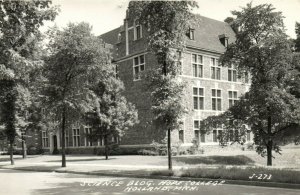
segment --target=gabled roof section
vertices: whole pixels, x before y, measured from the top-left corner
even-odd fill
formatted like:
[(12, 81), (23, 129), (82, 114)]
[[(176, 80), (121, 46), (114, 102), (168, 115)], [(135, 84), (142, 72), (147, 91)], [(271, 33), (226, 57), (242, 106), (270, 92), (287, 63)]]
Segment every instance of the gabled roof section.
[(235, 40), (235, 34), (230, 25), (227, 23), (212, 19), (198, 15), (197, 14), (198, 21), (198, 25), (194, 27), (194, 40), (190, 40), (187, 36), (187, 47), (192, 47), (199, 48), (205, 50), (212, 51), (220, 53), (224, 53), (226, 48), (225, 47), (220, 41), (218, 36), (224, 34), (229, 38), (228, 41), (229, 44), (234, 42)]
[(119, 28), (116, 28), (110, 31), (99, 36), (104, 42), (109, 44), (114, 45), (118, 42), (118, 35), (121, 30), (121, 27), (117, 27)]

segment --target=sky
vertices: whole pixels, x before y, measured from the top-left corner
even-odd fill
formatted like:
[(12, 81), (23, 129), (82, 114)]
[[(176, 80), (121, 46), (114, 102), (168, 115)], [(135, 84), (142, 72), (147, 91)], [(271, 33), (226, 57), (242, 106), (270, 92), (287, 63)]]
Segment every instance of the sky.
[[(65, 27), (70, 22), (87, 22), (92, 25), (94, 35), (100, 35), (122, 25), (129, 0), (53, 0), (53, 5), (60, 5), (60, 13), (54, 22), (47, 22), (45, 27), (42, 28), (43, 31), (55, 24), (59, 27)], [(197, 0), (199, 7), (194, 12), (206, 17), (222, 21), (227, 17), (232, 16), (231, 11), (234, 10), (239, 10), (251, 1), (249, 0)], [(276, 11), (281, 11), (285, 18), (284, 21), (287, 31), (287, 33), (290, 37), (295, 38), (295, 25), (296, 21), (300, 22), (300, 0), (252, 0), (254, 6), (255, 5), (266, 3), (271, 3), (276, 9)]]

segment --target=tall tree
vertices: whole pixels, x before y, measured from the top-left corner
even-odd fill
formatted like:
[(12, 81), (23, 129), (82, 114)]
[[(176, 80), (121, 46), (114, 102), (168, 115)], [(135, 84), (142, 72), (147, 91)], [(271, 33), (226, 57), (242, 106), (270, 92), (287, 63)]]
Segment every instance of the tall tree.
[(130, 103), (123, 97), (122, 93), (124, 89), (123, 83), (115, 76), (115, 70), (114, 66), (110, 66), (105, 72), (105, 76), (97, 76), (100, 78), (95, 84), (92, 89), (96, 96), (93, 110), (86, 115), (87, 123), (92, 126), (92, 131), (89, 137), (100, 139), (104, 139), (105, 150), (105, 154), (106, 160), (108, 159), (109, 149), (109, 138), (116, 137), (120, 138), (125, 134), (127, 129), (132, 126), (138, 122), (138, 115), (137, 111), (134, 106)]
[[(272, 149), (276, 152), (280, 152), (280, 145), (293, 135), (298, 134), (300, 130), (297, 127), (300, 117), (300, 101), (291, 92), (290, 82), (293, 77), (292, 71), (294, 68), (292, 61), (292, 51), (284, 30), (283, 17), (280, 12), (275, 12), (273, 6), (269, 4), (265, 4), (254, 6), (250, 3), (240, 11), (235, 11), (231, 12), (236, 16), (234, 23), (238, 30), (236, 36), (236, 40), (233, 44), (229, 45), (225, 53), (221, 58), (222, 65), (226, 66), (234, 64), (241, 77), (245, 72), (250, 72), (252, 80), (250, 90), (242, 96), (239, 102), (222, 115), (215, 117), (209, 117), (205, 122), (206, 126), (211, 130), (217, 124), (223, 124), (225, 131), (230, 132), (230, 130), (240, 130), (239, 136), (244, 136), (246, 131), (245, 124), (249, 126), (254, 135), (254, 142), (257, 146), (256, 151), (263, 156), (267, 155), (267, 165), (272, 165)], [(243, 139), (237, 139), (238, 142), (243, 142)], [(222, 140), (226, 142), (227, 138)], [(231, 133), (224, 133), (228, 135)]]
[(44, 82), (41, 90), (43, 91), (44, 99), (43, 104), (51, 114), (48, 115), (53, 123), (54, 124), (60, 124), (62, 149), (62, 167), (66, 167), (65, 146), (65, 136), (66, 128), (72, 124), (76, 120), (80, 119), (84, 113), (92, 109), (92, 101), (95, 96), (93, 92), (90, 88), (90, 83), (94, 83), (100, 76), (105, 66), (109, 66), (110, 59), (107, 51), (104, 47), (102, 41), (91, 33), (91, 27), (86, 23), (72, 24), (71, 22), (65, 29), (61, 30), (55, 28), (49, 31), (49, 43), (48, 47), (49, 51), (49, 57), (46, 58), (46, 64), (44, 72)]
[(51, 7), (51, 1), (36, 1), (31, 0), (25, 1), (20, 1), (0, 0), (0, 79), (1, 103), (0, 107), (2, 116), (1, 119), (1, 123), (4, 124), (7, 138), (10, 145), (10, 154), (11, 164), (14, 164), (13, 157), (13, 147), (17, 133), (17, 130), (24, 127), (26, 121), (25, 116), (26, 112), (26, 108), (29, 104), (28, 97), (29, 72), (39, 64), (36, 60), (32, 58), (33, 48), (39, 36), (39, 28), (46, 20), (53, 20), (57, 14), (57, 7)]
[(167, 132), (168, 142), (168, 164), (169, 170), (172, 170), (171, 149), (171, 131), (178, 126), (185, 110), (181, 100), (182, 91), (184, 87), (178, 78), (181, 67), (178, 62), (178, 52), (183, 52), (186, 34), (195, 22), (195, 17), (191, 12), (192, 8), (197, 7), (197, 3), (194, 1), (131, 1), (129, 5), (129, 13), (130, 17), (137, 18), (140, 24), (144, 25), (147, 30), (148, 28), (148, 50), (152, 52), (156, 57), (159, 65), (157, 69), (151, 74), (152, 78), (150, 81), (150, 88), (152, 91), (152, 100), (153, 104), (152, 108), (156, 121), (160, 121)]
[(295, 27), (296, 36), (295, 45), (295, 50), (296, 52), (300, 52), (300, 23), (296, 22)]

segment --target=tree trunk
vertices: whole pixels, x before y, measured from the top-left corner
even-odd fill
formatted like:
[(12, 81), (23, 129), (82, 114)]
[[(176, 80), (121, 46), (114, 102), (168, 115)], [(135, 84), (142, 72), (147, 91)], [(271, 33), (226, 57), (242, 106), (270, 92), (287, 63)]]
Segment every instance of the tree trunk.
[(109, 136), (105, 135), (104, 138), (105, 152), (105, 159), (108, 160), (108, 142), (107, 137)]
[(16, 164), (14, 162), (13, 153), (13, 149), (14, 141), (11, 140), (10, 143), (10, 157), (11, 165), (12, 165)]
[(168, 144), (167, 148), (168, 152), (168, 168), (171, 172), (172, 170), (172, 158), (171, 143), (171, 129), (168, 129), (168, 141), (167, 146)]
[(23, 159), (27, 158), (27, 153), (26, 142), (24, 136), (22, 136), (22, 155)]
[(267, 166), (272, 166), (272, 143), (273, 145), (272, 141), (269, 141), (267, 145)]
[(272, 119), (270, 115), (268, 118), (268, 136), (269, 136), (267, 144), (267, 166), (272, 166), (272, 152), (273, 144), (272, 140), (270, 136), (272, 135)]
[(66, 167), (66, 162), (65, 147), (65, 122), (66, 118), (65, 113), (65, 108), (63, 108), (62, 119), (62, 132), (61, 130), (62, 136), (61, 134), (62, 140), (62, 148), (61, 146), (62, 150), (61, 148), (62, 156), (62, 167)]

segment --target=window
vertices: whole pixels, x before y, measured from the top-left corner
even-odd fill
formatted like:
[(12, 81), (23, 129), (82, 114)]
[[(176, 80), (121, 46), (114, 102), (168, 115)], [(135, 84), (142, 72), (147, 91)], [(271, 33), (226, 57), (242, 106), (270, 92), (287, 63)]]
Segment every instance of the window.
[(203, 76), (203, 57), (202, 55), (192, 54), (192, 63), (193, 75), (194, 77), (198, 77), (202, 78)]
[(179, 130), (179, 141), (182, 143), (184, 143), (184, 130)]
[(237, 91), (230, 91), (228, 92), (229, 102), (229, 108), (235, 104), (238, 100), (237, 93)]
[(139, 74), (145, 70), (145, 55), (141, 55), (139, 56), (138, 56), (133, 59), (133, 63), (134, 67), (133, 68), (134, 80), (138, 80), (142, 77), (140, 77), (141, 75)]
[(204, 88), (195, 88), (194, 86), (193, 91), (193, 97), (194, 109), (197, 110), (204, 110)]
[(42, 145), (44, 148), (49, 147), (49, 140), (48, 135), (46, 131), (42, 131)]
[(212, 89), (212, 110), (216, 110), (221, 111), (222, 109), (221, 93), (221, 90), (216, 89)]
[(237, 80), (237, 71), (232, 67), (234, 66), (230, 65), (228, 67), (228, 81), (231, 81), (236, 82)]
[(194, 134), (196, 141), (197, 139), (198, 144), (199, 142), (204, 143), (205, 141), (205, 131), (203, 127), (204, 127), (203, 122), (204, 121), (194, 120)]
[(219, 64), (217, 59), (216, 58), (212, 58), (210, 59), (211, 71), (211, 79), (215, 79), (220, 80), (221, 78), (221, 68)]
[(195, 38), (195, 30), (190, 28), (189, 30), (188, 37), (191, 39), (189, 40), (194, 40)]
[(217, 130), (213, 130), (213, 142), (217, 142)]
[(135, 20), (134, 25), (135, 26), (134, 29), (134, 40), (138, 40), (138, 39), (142, 38), (142, 26), (138, 24), (137, 20)]
[(73, 129), (73, 146), (76, 147), (80, 146), (80, 135), (79, 128), (75, 129)]
[(85, 129), (85, 146), (92, 146), (92, 140), (90, 136), (92, 131), (92, 129), (87, 127)]
[(65, 130), (65, 147), (68, 147), (69, 145), (69, 134), (68, 130)]

